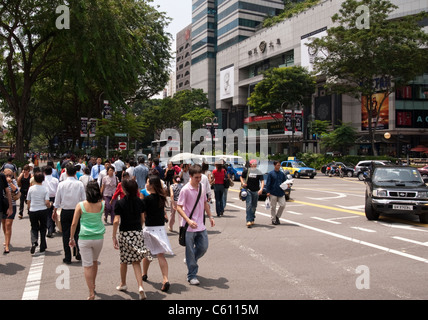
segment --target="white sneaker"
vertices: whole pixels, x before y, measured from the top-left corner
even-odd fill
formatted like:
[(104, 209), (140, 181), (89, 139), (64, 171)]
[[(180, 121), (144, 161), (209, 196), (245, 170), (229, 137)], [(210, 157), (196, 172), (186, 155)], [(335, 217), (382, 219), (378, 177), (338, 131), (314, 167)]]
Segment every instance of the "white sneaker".
[(192, 285), (199, 285), (200, 283), (198, 279), (197, 278), (193, 278), (188, 282)]

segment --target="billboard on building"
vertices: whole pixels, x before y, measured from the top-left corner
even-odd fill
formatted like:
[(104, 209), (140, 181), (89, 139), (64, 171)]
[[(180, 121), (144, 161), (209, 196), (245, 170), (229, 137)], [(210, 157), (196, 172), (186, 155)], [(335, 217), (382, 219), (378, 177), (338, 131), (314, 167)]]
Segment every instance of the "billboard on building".
[[(379, 105), (382, 100), (384, 96), (384, 93), (377, 93), (372, 96), (372, 102), (371, 100), (372, 108), (372, 113), (371, 118), (372, 124), (372, 128), (376, 128), (378, 130), (389, 129), (389, 100), (388, 96), (383, 102), (382, 105)], [(368, 112), (365, 106), (367, 97), (366, 96), (362, 96), (361, 110), (362, 114), (361, 121), (361, 131), (369, 131), (369, 117)], [(378, 114), (380, 115), (377, 121), (376, 121)]]
[(222, 100), (235, 97), (234, 96), (234, 66), (232, 66), (224, 69), (220, 71), (220, 100)]
[(327, 27), (322, 28), (310, 33), (301, 36), (301, 67), (307, 67), (308, 71), (312, 72), (314, 69), (314, 62), (316, 57), (324, 55), (324, 54), (313, 49), (308, 47), (307, 44), (312, 43), (313, 39), (317, 38), (321, 38), (327, 35)]

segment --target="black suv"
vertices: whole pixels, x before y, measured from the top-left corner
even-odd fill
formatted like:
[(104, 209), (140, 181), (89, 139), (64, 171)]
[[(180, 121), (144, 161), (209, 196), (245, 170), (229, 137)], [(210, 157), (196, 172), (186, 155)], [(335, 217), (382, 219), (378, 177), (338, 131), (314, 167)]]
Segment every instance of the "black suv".
[(408, 213), (419, 215), (420, 223), (428, 223), (428, 188), (417, 169), (412, 167), (402, 166), (381, 166), (374, 167), (371, 176), (365, 179), (366, 186), (365, 205), (365, 214), (368, 220), (378, 220), (380, 214)]

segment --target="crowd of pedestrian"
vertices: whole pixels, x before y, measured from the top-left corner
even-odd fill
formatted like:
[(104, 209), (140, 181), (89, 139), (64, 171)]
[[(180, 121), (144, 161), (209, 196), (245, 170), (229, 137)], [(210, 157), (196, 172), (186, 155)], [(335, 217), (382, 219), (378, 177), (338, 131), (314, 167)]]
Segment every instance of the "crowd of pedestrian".
[[(30, 224), (30, 253), (34, 254), (38, 246), (41, 253), (47, 250), (47, 238), (52, 238), (58, 228), (61, 233), (64, 256), (62, 262), (71, 265), (73, 257), (82, 264), (89, 292), (88, 299), (95, 299), (95, 285), (98, 269), (98, 260), (104, 244), (105, 225), (112, 224), (113, 247), (119, 251), (120, 281), (116, 289), (120, 291), (128, 290), (126, 279), (128, 265), (132, 265), (136, 280), (140, 299), (146, 299), (143, 282), (147, 281), (149, 268), (155, 256), (158, 261), (162, 276), (161, 292), (169, 292), (170, 285), (166, 255), (174, 255), (165, 227), (173, 233), (178, 212), (178, 227), (187, 227), (185, 238), (185, 262), (187, 266), (187, 280), (192, 285), (198, 285), (198, 261), (207, 251), (209, 242), (205, 222), (207, 216), (211, 228), (215, 226), (212, 210), (219, 217), (224, 216), (227, 200), (227, 190), (233, 183), (230, 178), (231, 172), (223, 161), (216, 162), (214, 171), (210, 172), (207, 164), (197, 165), (168, 163), (164, 170), (157, 159), (147, 166), (143, 157), (137, 163), (133, 160), (125, 161), (120, 157), (113, 161), (92, 157), (87, 162), (85, 158), (74, 159), (68, 156), (55, 164), (48, 159), (47, 165), (41, 168), (32, 162), (24, 166), (21, 173), (17, 176), (17, 168), (12, 163), (12, 158), (1, 168), (0, 176), (2, 224), (5, 237), (4, 255), (11, 251), (12, 226), (17, 211), (19, 219), (23, 219), (26, 202)], [(257, 168), (257, 160), (251, 160), (241, 176), (241, 186), (247, 190), (246, 207), (246, 224), (249, 229), (254, 225), (258, 198), (264, 187), (263, 175)], [(266, 185), (267, 194), (271, 199), (271, 216), (273, 224), (277, 224), (285, 207), (284, 191), (279, 187), (286, 177), (280, 170), (277, 162), (273, 171), (269, 173)]]

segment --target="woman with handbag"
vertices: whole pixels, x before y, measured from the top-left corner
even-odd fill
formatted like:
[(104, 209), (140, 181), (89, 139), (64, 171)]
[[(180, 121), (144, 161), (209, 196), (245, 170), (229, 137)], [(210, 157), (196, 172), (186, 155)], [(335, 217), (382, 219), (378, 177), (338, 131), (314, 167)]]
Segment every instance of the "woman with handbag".
[(222, 216), (224, 212), (223, 199), (223, 195), (225, 191), (225, 179), (227, 176), (226, 171), (223, 167), (223, 162), (224, 161), (220, 160), (215, 163), (216, 168), (212, 171), (212, 182), (214, 186), (214, 191), (216, 206), (216, 213), (218, 217)]
[[(30, 172), (30, 167), (27, 163), (25, 166), (24, 164), (23, 170), (17, 179), (18, 185), (20, 188), (21, 195), (20, 200), (20, 204), (18, 216), (21, 220), (23, 217), (24, 204), (25, 204), (28, 191), (30, 187), (30, 181), (32, 177), (32, 175)], [(29, 212), (27, 207), (27, 213)]]
[(229, 187), (233, 187), (234, 185), (234, 184), (230, 177), (230, 167), (229, 165), (225, 163), (224, 166), (225, 173), (224, 182), (224, 191), (222, 199), (223, 205), (223, 211), (225, 210), (227, 203), (227, 199), (228, 191)]
[(4, 247), (4, 254), (8, 254), (10, 251), (10, 243), (12, 232), (12, 226), (16, 213), (16, 202), (21, 196), (18, 186), (17, 182), (14, 178), (14, 172), (10, 169), (4, 169), (4, 174), (8, 183), (8, 186), (12, 196), (12, 202), (13, 214), (9, 216), (4, 211), (2, 218), (2, 225), (5, 238)]
[[(149, 195), (143, 199), (145, 205), (144, 220), (145, 226), (143, 230), (144, 242), (151, 254), (157, 256), (163, 279), (161, 291), (166, 292), (169, 290), (170, 284), (168, 280), (168, 264), (164, 254), (173, 254), (169, 240), (164, 226), (165, 222), (165, 205), (167, 201), (166, 194), (160, 180), (159, 176), (152, 175), (150, 176), (146, 185)], [(147, 275), (149, 267), (151, 261), (145, 257), (143, 260), (143, 281), (147, 281)]]
[(103, 196), (104, 202), (105, 200), (104, 222), (107, 223), (107, 218), (110, 214), (111, 220), (112, 225), (114, 220), (115, 214), (114, 207), (117, 200), (112, 200), (114, 194), (116, 190), (119, 180), (115, 174), (115, 168), (111, 165), (107, 170), (107, 175), (102, 178), (101, 192)]

